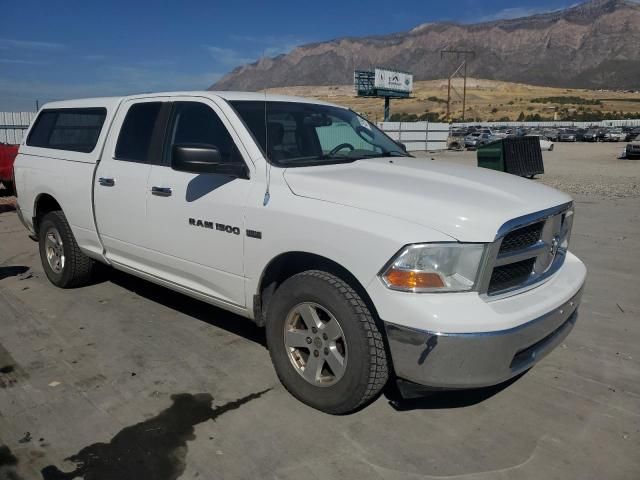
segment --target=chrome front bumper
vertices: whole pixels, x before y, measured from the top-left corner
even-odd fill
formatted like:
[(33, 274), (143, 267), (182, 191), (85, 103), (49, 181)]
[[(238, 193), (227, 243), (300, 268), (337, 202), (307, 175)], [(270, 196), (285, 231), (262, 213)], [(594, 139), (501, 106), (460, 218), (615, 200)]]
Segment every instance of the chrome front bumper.
[(549, 353), (565, 339), (577, 321), (577, 310), (582, 294), (582, 288), (573, 297), (551, 312), (517, 327), (507, 330), (482, 333), (438, 333), (413, 329), (385, 322), (386, 331), (395, 371), (399, 378), (430, 387), (459, 389), (481, 387), (499, 384), (527, 370)]

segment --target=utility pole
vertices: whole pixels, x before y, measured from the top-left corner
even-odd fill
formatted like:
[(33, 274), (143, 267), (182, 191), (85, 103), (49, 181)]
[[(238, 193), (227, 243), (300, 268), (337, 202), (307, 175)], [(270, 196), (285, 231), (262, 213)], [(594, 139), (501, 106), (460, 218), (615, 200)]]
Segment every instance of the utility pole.
[[(455, 59), (459, 61), (462, 60), (454, 71), (448, 77), (447, 111), (446, 119), (448, 123), (450, 121), (452, 100), (451, 95), (452, 90), (457, 96), (462, 98), (462, 120), (464, 123), (466, 111), (466, 95), (467, 73), (467, 66), (469, 59), (475, 59), (475, 51), (465, 50), (441, 50), (441, 60), (455, 56)], [(461, 74), (463, 78), (463, 89), (462, 96), (452, 85), (452, 81)]]

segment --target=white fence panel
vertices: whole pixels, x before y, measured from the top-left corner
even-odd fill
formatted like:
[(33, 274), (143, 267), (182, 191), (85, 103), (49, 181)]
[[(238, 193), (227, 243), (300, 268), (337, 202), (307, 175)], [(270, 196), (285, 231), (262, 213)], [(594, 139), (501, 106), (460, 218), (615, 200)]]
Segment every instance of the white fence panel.
[(395, 141), (400, 141), (400, 132), (398, 131), (385, 131), (385, 132), (389, 137)]
[(427, 141), (427, 131), (400, 131), (399, 134), (399, 140), (402, 142), (413, 142), (422, 141), (423, 143)]
[(36, 114), (35, 112), (0, 112), (0, 143), (19, 144), (22, 142), (25, 133)]
[(539, 122), (476, 122), (454, 123), (450, 124), (454, 128), (463, 128), (473, 126), (495, 127), (499, 126), (512, 127), (556, 128), (569, 127), (583, 128), (588, 127), (609, 127), (614, 126), (616, 127), (629, 126), (633, 127), (640, 126), (640, 119), (627, 119), (625, 120), (610, 120), (587, 122), (555, 121)]
[(447, 147), (447, 142), (449, 134), (449, 124), (443, 123), (421, 122), (381, 122), (377, 124), (385, 133), (395, 140), (403, 143), (408, 151), (430, 151), (445, 150)]

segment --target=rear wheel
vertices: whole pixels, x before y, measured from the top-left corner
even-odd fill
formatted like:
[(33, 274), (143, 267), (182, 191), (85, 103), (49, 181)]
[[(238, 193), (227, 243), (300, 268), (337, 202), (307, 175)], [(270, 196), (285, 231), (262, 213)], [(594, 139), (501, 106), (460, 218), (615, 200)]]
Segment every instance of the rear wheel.
[(355, 410), (375, 398), (385, 385), (388, 377), (386, 354), (382, 337), (368, 308), (358, 294), (343, 280), (327, 272), (312, 270), (295, 275), (284, 282), (276, 291), (268, 307), (266, 328), (268, 346), (275, 369), (282, 383), (293, 396), (316, 409), (333, 414), (344, 414)]
[(71, 288), (81, 286), (89, 282), (94, 262), (80, 250), (64, 215), (61, 211), (54, 211), (45, 215), (39, 225), (39, 248), (42, 265), (48, 279), (55, 285), (62, 288)]

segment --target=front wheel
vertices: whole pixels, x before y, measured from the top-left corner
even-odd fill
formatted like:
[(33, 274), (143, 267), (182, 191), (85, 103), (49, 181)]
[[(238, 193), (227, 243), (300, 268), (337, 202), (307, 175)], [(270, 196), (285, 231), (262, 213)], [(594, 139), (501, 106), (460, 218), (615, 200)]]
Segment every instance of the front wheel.
[(268, 307), (266, 327), (267, 341), (273, 364), (281, 382), (292, 395), (312, 407), (330, 414), (345, 414), (355, 410), (377, 397), (387, 381), (388, 375), (387, 361), (383, 339), (366, 304), (350, 285), (334, 275), (323, 271), (311, 270), (293, 276), (285, 281), (276, 291)]

